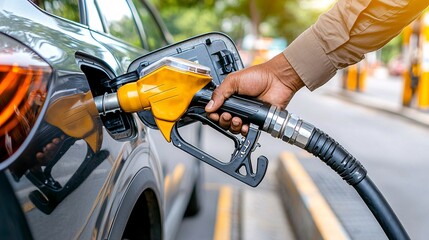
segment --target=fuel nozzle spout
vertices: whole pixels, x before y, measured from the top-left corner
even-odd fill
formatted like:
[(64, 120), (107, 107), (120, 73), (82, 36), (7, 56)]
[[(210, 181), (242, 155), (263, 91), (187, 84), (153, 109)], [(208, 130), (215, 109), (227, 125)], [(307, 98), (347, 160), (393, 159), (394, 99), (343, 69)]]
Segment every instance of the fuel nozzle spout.
[(279, 138), (285, 142), (290, 144), (295, 145), (301, 148), (305, 148), (314, 129), (313, 125), (303, 120), (296, 115), (288, 112), (287, 110), (284, 110), (274, 106), (271, 106), (269, 110), (262, 129), (264, 131), (271, 134), (272, 137)]
[(107, 113), (114, 112), (120, 110), (121, 110), (118, 99), (117, 93), (105, 93), (104, 95), (98, 96), (94, 98), (95, 103), (98, 111), (101, 115), (106, 115)]

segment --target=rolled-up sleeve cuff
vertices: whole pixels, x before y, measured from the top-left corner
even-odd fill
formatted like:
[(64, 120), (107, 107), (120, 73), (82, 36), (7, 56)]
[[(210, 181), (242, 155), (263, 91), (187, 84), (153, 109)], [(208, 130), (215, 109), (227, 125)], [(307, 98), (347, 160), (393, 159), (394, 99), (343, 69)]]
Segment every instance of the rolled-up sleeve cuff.
[(330, 60), (318, 41), (316, 36), (313, 32), (311, 27), (305, 31), (286, 48), (283, 53), (291, 65), (301, 78), (308, 89), (312, 91), (323, 85), (334, 76), (337, 70)]

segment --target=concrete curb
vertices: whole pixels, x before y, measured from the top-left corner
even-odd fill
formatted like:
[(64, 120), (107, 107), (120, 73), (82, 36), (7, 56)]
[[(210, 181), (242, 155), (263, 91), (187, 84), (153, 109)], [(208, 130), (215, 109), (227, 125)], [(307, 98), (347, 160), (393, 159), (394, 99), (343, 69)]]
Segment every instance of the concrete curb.
[(279, 165), (277, 171), (277, 177), (279, 181), (279, 190), (283, 204), (297, 239), (335, 239), (340, 240), (347, 239), (351, 239), (341, 223), (329, 205), (324, 198), (311, 178), (292, 153), (282, 153), (279, 160)]
[(336, 98), (340, 98), (345, 101), (355, 104), (370, 108), (384, 112), (389, 114), (393, 114), (402, 117), (407, 120), (411, 121), (425, 127), (429, 127), (429, 114), (415, 109), (401, 106), (399, 103), (394, 103), (374, 97), (366, 96), (362, 93), (341, 90), (335, 91), (334, 90), (325, 92), (325, 95), (331, 96)]

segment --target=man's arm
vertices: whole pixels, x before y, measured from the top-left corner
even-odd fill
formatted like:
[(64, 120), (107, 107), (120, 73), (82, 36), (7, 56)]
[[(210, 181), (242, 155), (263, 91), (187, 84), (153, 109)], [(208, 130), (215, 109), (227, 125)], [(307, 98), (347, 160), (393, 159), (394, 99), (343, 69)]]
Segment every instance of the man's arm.
[(327, 12), (321, 15), (316, 23), (299, 36), (284, 52), (286, 58), (310, 90), (313, 90), (321, 86), (334, 76), (337, 70), (356, 63), (364, 58), (364, 54), (379, 49), (401, 32), (401, 30), (415, 19), (429, 4), (429, 0), (340, 0)]

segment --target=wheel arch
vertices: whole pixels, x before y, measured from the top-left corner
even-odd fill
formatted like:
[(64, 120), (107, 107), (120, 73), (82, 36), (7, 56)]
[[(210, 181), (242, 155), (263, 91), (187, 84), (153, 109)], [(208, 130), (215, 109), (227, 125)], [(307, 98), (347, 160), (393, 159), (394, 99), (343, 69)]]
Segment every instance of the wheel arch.
[(158, 189), (153, 171), (149, 168), (145, 167), (138, 172), (131, 182), (123, 198), (116, 215), (109, 235), (109, 239), (121, 239), (125, 238), (132, 239), (136, 238), (132, 236), (138, 236), (138, 239), (163, 239), (163, 214), (159, 189)]

